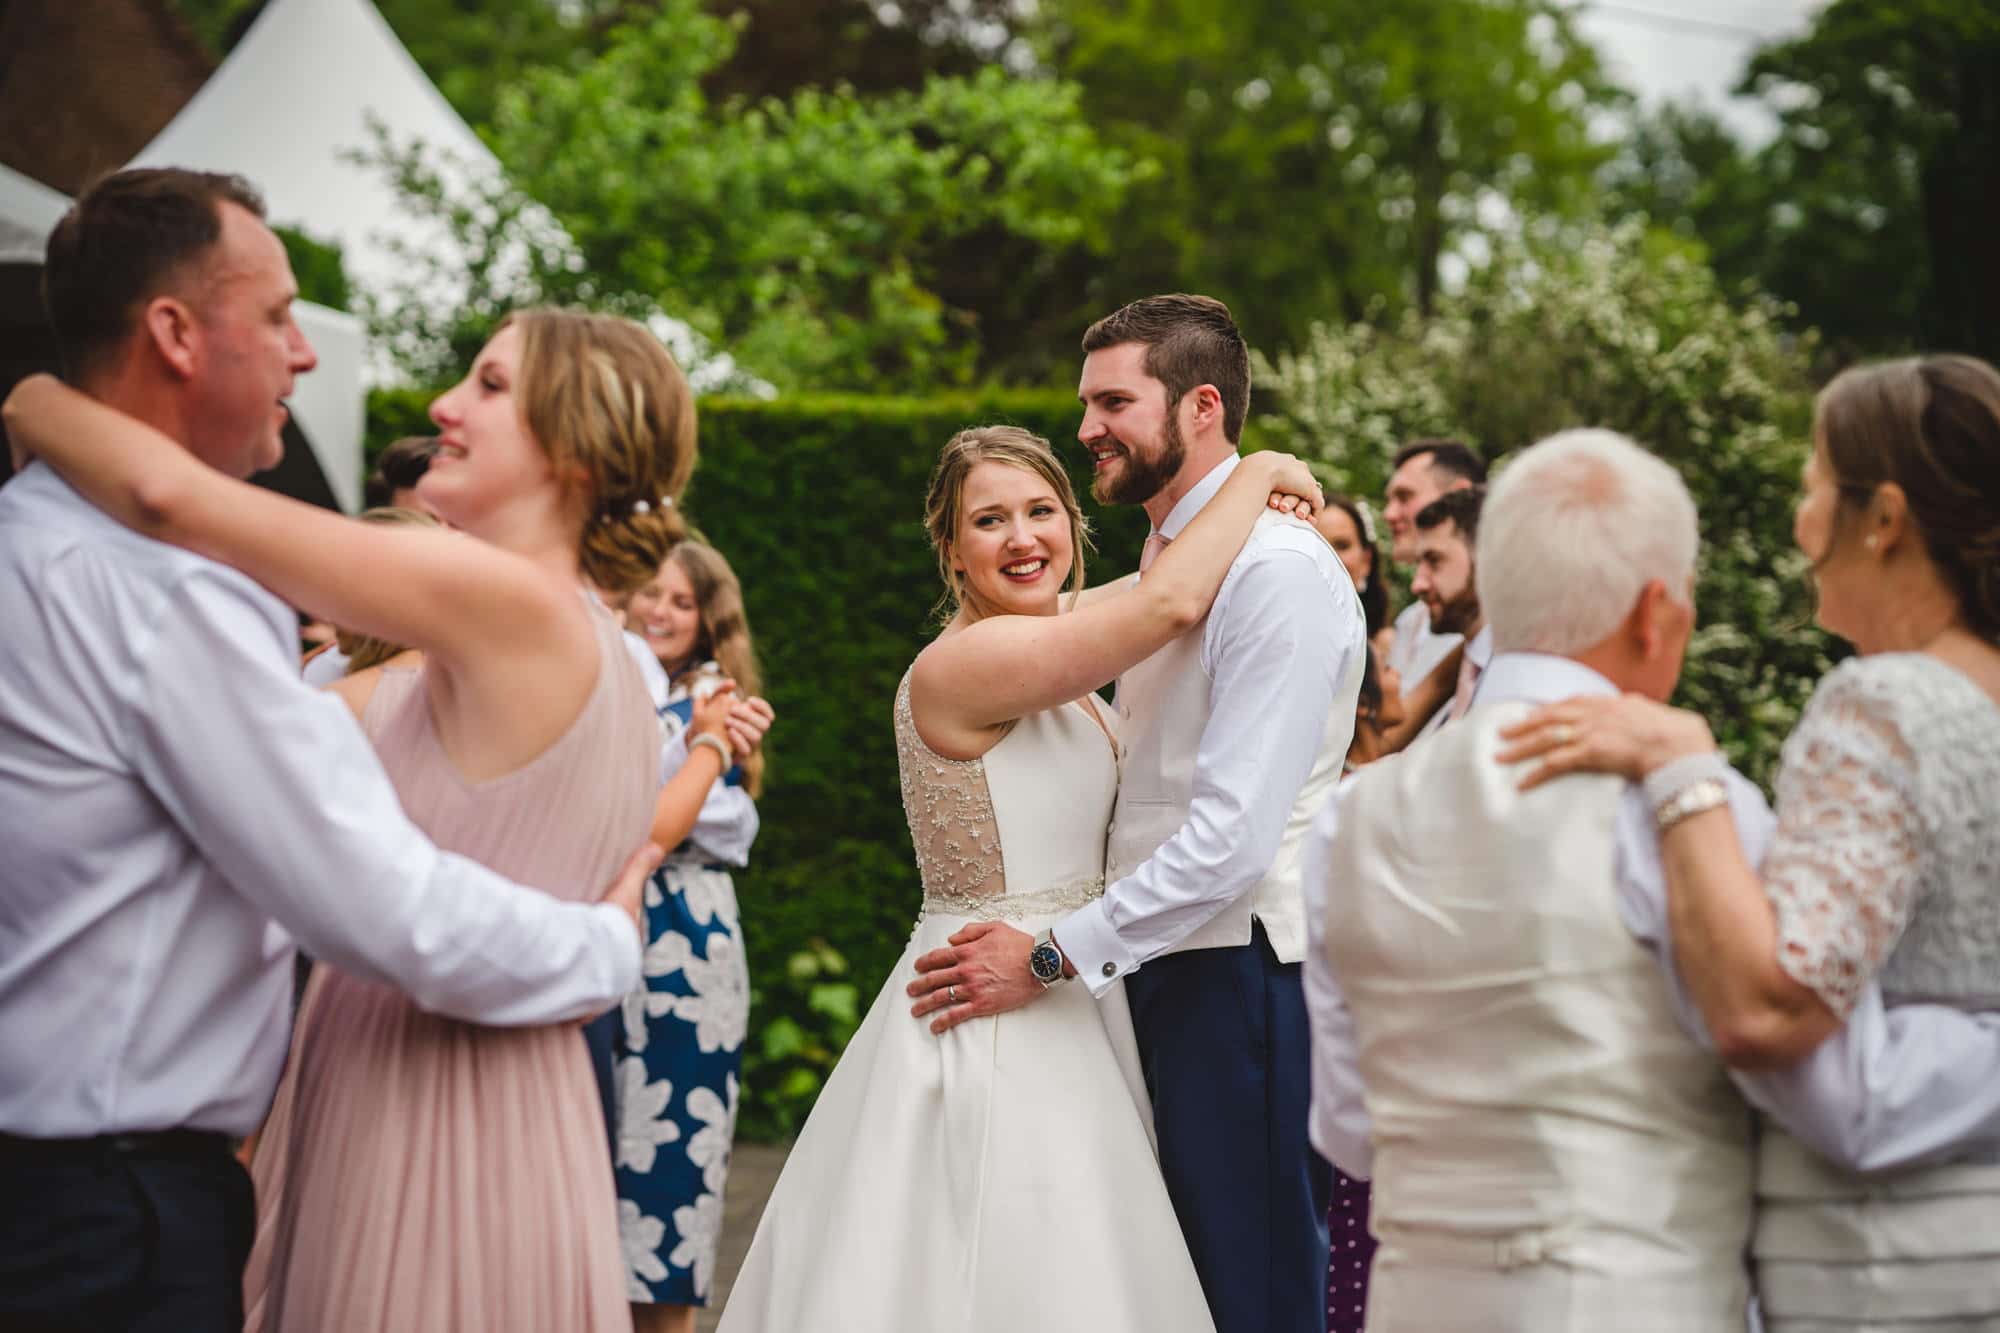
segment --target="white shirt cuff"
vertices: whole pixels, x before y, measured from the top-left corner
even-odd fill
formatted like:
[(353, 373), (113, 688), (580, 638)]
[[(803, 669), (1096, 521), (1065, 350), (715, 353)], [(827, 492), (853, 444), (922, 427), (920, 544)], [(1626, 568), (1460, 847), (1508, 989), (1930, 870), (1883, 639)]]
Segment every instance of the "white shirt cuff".
[(1062, 952), (1077, 971), (1077, 976), (1093, 996), (1100, 996), (1127, 973), (1137, 969), (1138, 960), (1111, 924), (1101, 899), (1082, 907), (1052, 927), (1052, 933)]

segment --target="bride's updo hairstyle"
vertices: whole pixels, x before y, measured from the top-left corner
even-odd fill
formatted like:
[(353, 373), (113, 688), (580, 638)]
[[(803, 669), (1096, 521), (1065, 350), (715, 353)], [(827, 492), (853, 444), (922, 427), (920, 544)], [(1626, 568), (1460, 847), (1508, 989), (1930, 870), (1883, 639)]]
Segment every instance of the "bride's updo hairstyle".
[[(1839, 374), (1820, 394), (1815, 407), (1819, 440), (1841, 494), (1842, 509), (1865, 507), (1879, 485), (1893, 483), (1901, 488), (1924, 546), (1955, 595), (1968, 628), (1989, 641), (2000, 641), (2000, 373), (1984, 361), (1965, 355), (1933, 355), (1852, 368)], [(1808, 554), (1824, 560), (1826, 552)]]
[(948, 621), (964, 606), (976, 617), (985, 613), (955, 566), (953, 549), (961, 523), (963, 484), (979, 462), (999, 462), (1028, 471), (1047, 483), (1068, 515), (1074, 560), (1067, 587), (1073, 594), (1084, 587), (1086, 548), (1091, 549), (1089, 524), (1079, 505), (1069, 477), (1046, 439), (1016, 426), (990, 425), (964, 429), (945, 444), (933, 471), (926, 500), (925, 524), (946, 590), (937, 608), (941, 619)]
[(696, 463), (696, 414), (691, 389), (673, 357), (653, 334), (630, 319), (541, 306), (509, 314), (500, 327), (517, 326), (522, 338), (517, 393), (524, 421), (561, 476), (576, 476), (588, 513), (580, 539), (580, 570), (591, 583), (617, 596), (650, 580), (687, 529), (677, 506)]

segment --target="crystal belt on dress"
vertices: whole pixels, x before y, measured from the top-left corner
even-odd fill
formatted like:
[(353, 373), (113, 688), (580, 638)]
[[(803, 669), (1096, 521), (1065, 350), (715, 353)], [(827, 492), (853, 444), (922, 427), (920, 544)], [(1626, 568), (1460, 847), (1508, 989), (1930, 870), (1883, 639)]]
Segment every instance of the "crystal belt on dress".
[(1044, 888), (1024, 893), (1008, 893), (992, 896), (961, 895), (948, 892), (926, 892), (918, 920), (932, 913), (980, 917), (998, 920), (1065, 913), (1075, 910), (1102, 896), (1105, 887), (1102, 875), (1063, 880)]

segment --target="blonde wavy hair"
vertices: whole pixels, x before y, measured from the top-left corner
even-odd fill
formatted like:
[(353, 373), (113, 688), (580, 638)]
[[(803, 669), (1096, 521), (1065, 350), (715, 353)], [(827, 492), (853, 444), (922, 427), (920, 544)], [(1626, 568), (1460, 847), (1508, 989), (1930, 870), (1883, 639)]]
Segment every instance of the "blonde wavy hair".
[[(763, 683), (744, 606), (740, 582), (722, 553), (698, 539), (687, 539), (674, 546), (665, 563), (676, 565), (688, 579), (696, 605), (699, 624), (697, 639), (683, 671), (713, 659), (736, 685), (738, 699), (762, 694)], [(762, 745), (741, 761), (745, 788), (753, 798), (762, 796), (765, 759)]]
[(1047, 483), (1068, 514), (1074, 561), (1067, 587), (1073, 597), (1084, 587), (1086, 550), (1094, 550), (1089, 527), (1067, 473), (1047, 440), (1022, 428), (1008, 425), (985, 425), (961, 430), (943, 446), (931, 477), (926, 500), (925, 524), (946, 590), (937, 607), (941, 621), (949, 621), (963, 607), (976, 617), (987, 614), (954, 566), (954, 546), (962, 517), (962, 491), (971, 470), (981, 462), (999, 462), (1028, 471)]
[(582, 573), (590, 582), (614, 595), (625, 594), (651, 577), (687, 530), (677, 506), (697, 461), (697, 424), (693, 394), (680, 367), (655, 335), (630, 319), (555, 307), (538, 307), (510, 313), (498, 327), (518, 327), (522, 340), (516, 392), (526, 426), (560, 473), (579, 473), (588, 511), (579, 551)]
[[(335, 642), (337, 650), (348, 659), (345, 674), (350, 675), (382, 665), (409, 649), (406, 645), (336, 627)], [(381, 506), (365, 510), (357, 516), (359, 521), (374, 524), (437, 528), (441, 526), (436, 519), (426, 512), (399, 507)]]

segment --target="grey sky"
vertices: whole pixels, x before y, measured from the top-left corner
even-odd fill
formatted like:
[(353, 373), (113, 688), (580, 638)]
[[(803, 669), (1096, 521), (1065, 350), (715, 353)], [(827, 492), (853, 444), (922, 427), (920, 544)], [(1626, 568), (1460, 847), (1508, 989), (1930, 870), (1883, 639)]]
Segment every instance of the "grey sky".
[(1802, 34), (1828, 0), (1581, 0), (1576, 6), (1579, 30), (1600, 48), (1614, 77), (1651, 105), (1665, 100), (1694, 101), (1718, 111), (1741, 134), (1759, 142), (1773, 132), (1770, 119), (1756, 103), (1729, 97), (1729, 91), (1741, 76), (1750, 53), (1764, 39)]

